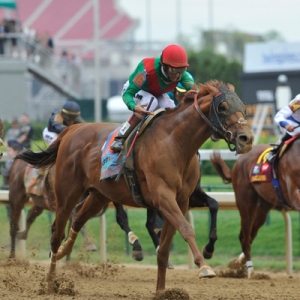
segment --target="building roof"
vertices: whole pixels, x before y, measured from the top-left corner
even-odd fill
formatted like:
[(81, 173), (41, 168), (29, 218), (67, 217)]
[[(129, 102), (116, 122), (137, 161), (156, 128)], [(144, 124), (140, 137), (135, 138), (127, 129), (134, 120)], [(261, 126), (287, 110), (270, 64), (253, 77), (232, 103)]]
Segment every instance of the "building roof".
[[(16, 18), (20, 19), (22, 26), (31, 27), (39, 33), (43, 33), (48, 32), (55, 42), (55, 46), (62, 47), (67, 47), (72, 46), (76, 47), (84, 46), (86, 42), (93, 39), (94, 32), (93, 13), (93, 0), (18, 0), (18, 11), (8, 11), (12, 18)], [(102, 40), (119, 40), (125, 38), (137, 25), (138, 21), (131, 18), (118, 8), (115, 0), (99, 0), (100, 31)], [(7, 12), (0, 8), (0, 19), (7, 17)]]

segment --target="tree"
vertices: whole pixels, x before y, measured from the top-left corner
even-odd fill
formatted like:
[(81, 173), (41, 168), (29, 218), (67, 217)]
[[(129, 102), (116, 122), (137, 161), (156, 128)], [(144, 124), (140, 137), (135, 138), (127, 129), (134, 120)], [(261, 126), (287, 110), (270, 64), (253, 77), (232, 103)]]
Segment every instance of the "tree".
[(230, 83), (235, 86), (235, 90), (238, 95), (241, 95), (241, 81), (239, 77), (239, 73), (242, 72), (242, 64), (235, 60), (231, 61), (227, 60), (225, 56), (214, 53), (208, 50), (204, 50), (197, 52), (191, 49), (188, 53), (190, 68), (189, 66), (188, 70), (194, 77), (196, 83), (204, 83), (212, 79), (215, 79), (219, 81), (223, 81), (225, 83)]

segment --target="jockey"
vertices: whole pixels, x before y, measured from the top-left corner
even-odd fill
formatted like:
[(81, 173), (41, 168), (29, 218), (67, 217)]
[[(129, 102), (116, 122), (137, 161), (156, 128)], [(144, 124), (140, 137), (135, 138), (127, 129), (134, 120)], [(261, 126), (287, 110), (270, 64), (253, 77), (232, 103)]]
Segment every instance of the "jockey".
[(275, 114), (274, 120), (278, 125), (284, 134), (280, 140), (276, 142), (276, 147), (273, 148), (268, 156), (268, 162), (272, 159), (277, 152), (277, 151), (283, 143), (292, 137), (300, 134), (300, 94), (298, 94), (288, 105), (284, 107)]
[[(175, 44), (171, 44), (164, 49), (160, 57), (143, 59), (138, 65), (134, 72), (130, 75), (129, 79), (124, 85), (122, 92), (122, 97), (124, 102), (130, 110), (134, 112), (132, 115), (123, 125), (110, 148), (116, 152), (121, 151), (125, 140), (140, 121), (144, 115), (153, 114), (153, 111), (159, 108), (170, 108), (175, 107), (174, 102), (166, 93), (175, 89), (179, 81), (185, 89), (189, 90), (195, 87), (193, 78), (186, 70), (189, 65), (186, 51), (180, 46)], [(148, 110), (146, 109), (153, 96), (153, 100)]]
[(76, 102), (72, 101), (67, 101), (63, 106), (61, 110), (59, 111), (54, 111), (49, 119), (47, 127), (43, 130), (43, 138), (46, 144), (50, 145), (53, 141), (55, 141), (59, 133), (60, 133), (69, 126), (75, 124), (81, 123), (85, 121), (80, 117), (80, 108), (78, 104)]

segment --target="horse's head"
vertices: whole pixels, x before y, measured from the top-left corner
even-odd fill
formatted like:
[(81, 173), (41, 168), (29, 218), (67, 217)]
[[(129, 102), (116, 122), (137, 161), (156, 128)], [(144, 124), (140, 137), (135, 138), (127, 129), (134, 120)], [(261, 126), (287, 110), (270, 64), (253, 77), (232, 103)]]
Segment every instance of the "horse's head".
[[(223, 83), (216, 81), (212, 81), (200, 85), (200, 92), (194, 96), (195, 108), (201, 116), (209, 125), (212, 131), (211, 140), (216, 141), (222, 138), (226, 141), (230, 150), (235, 151), (239, 154), (246, 153), (250, 151), (252, 147), (253, 135), (245, 119), (246, 113), (246, 107), (234, 91), (234, 86), (230, 84), (224, 85)], [(207, 102), (210, 104), (209, 113), (209, 119), (207, 119), (199, 107), (200, 102)]]

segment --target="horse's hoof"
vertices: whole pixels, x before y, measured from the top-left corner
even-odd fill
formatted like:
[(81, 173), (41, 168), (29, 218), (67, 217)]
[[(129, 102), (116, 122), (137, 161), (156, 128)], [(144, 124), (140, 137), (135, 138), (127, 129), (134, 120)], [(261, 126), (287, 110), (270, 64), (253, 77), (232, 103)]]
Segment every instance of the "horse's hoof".
[(216, 275), (212, 268), (207, 265), (202, 266), (199, 270), (199, 276), (200, 280), (202, 278), (211, 278), (216, 277)]
[(211, 253), (207, 251), (206, 252), (206, 247), (203, 247), (202, 252), (205, 259), (211, 259), (213, 256), (213, 252)]
[(97, 247), (92, 243), (90, 244), (88, 244), (85, 248), (87, 252), (93, 252), (97, 251)]
[(174, 269), (174, 265), (173, 264), (169, 259), (167, 267), (169, 269)]
[(143, 252), (141, 251), (137, 251), (133, 250), (132, 253), (132, 257), (137, 261), (142, 261), (144, 257), (143, 256)]

